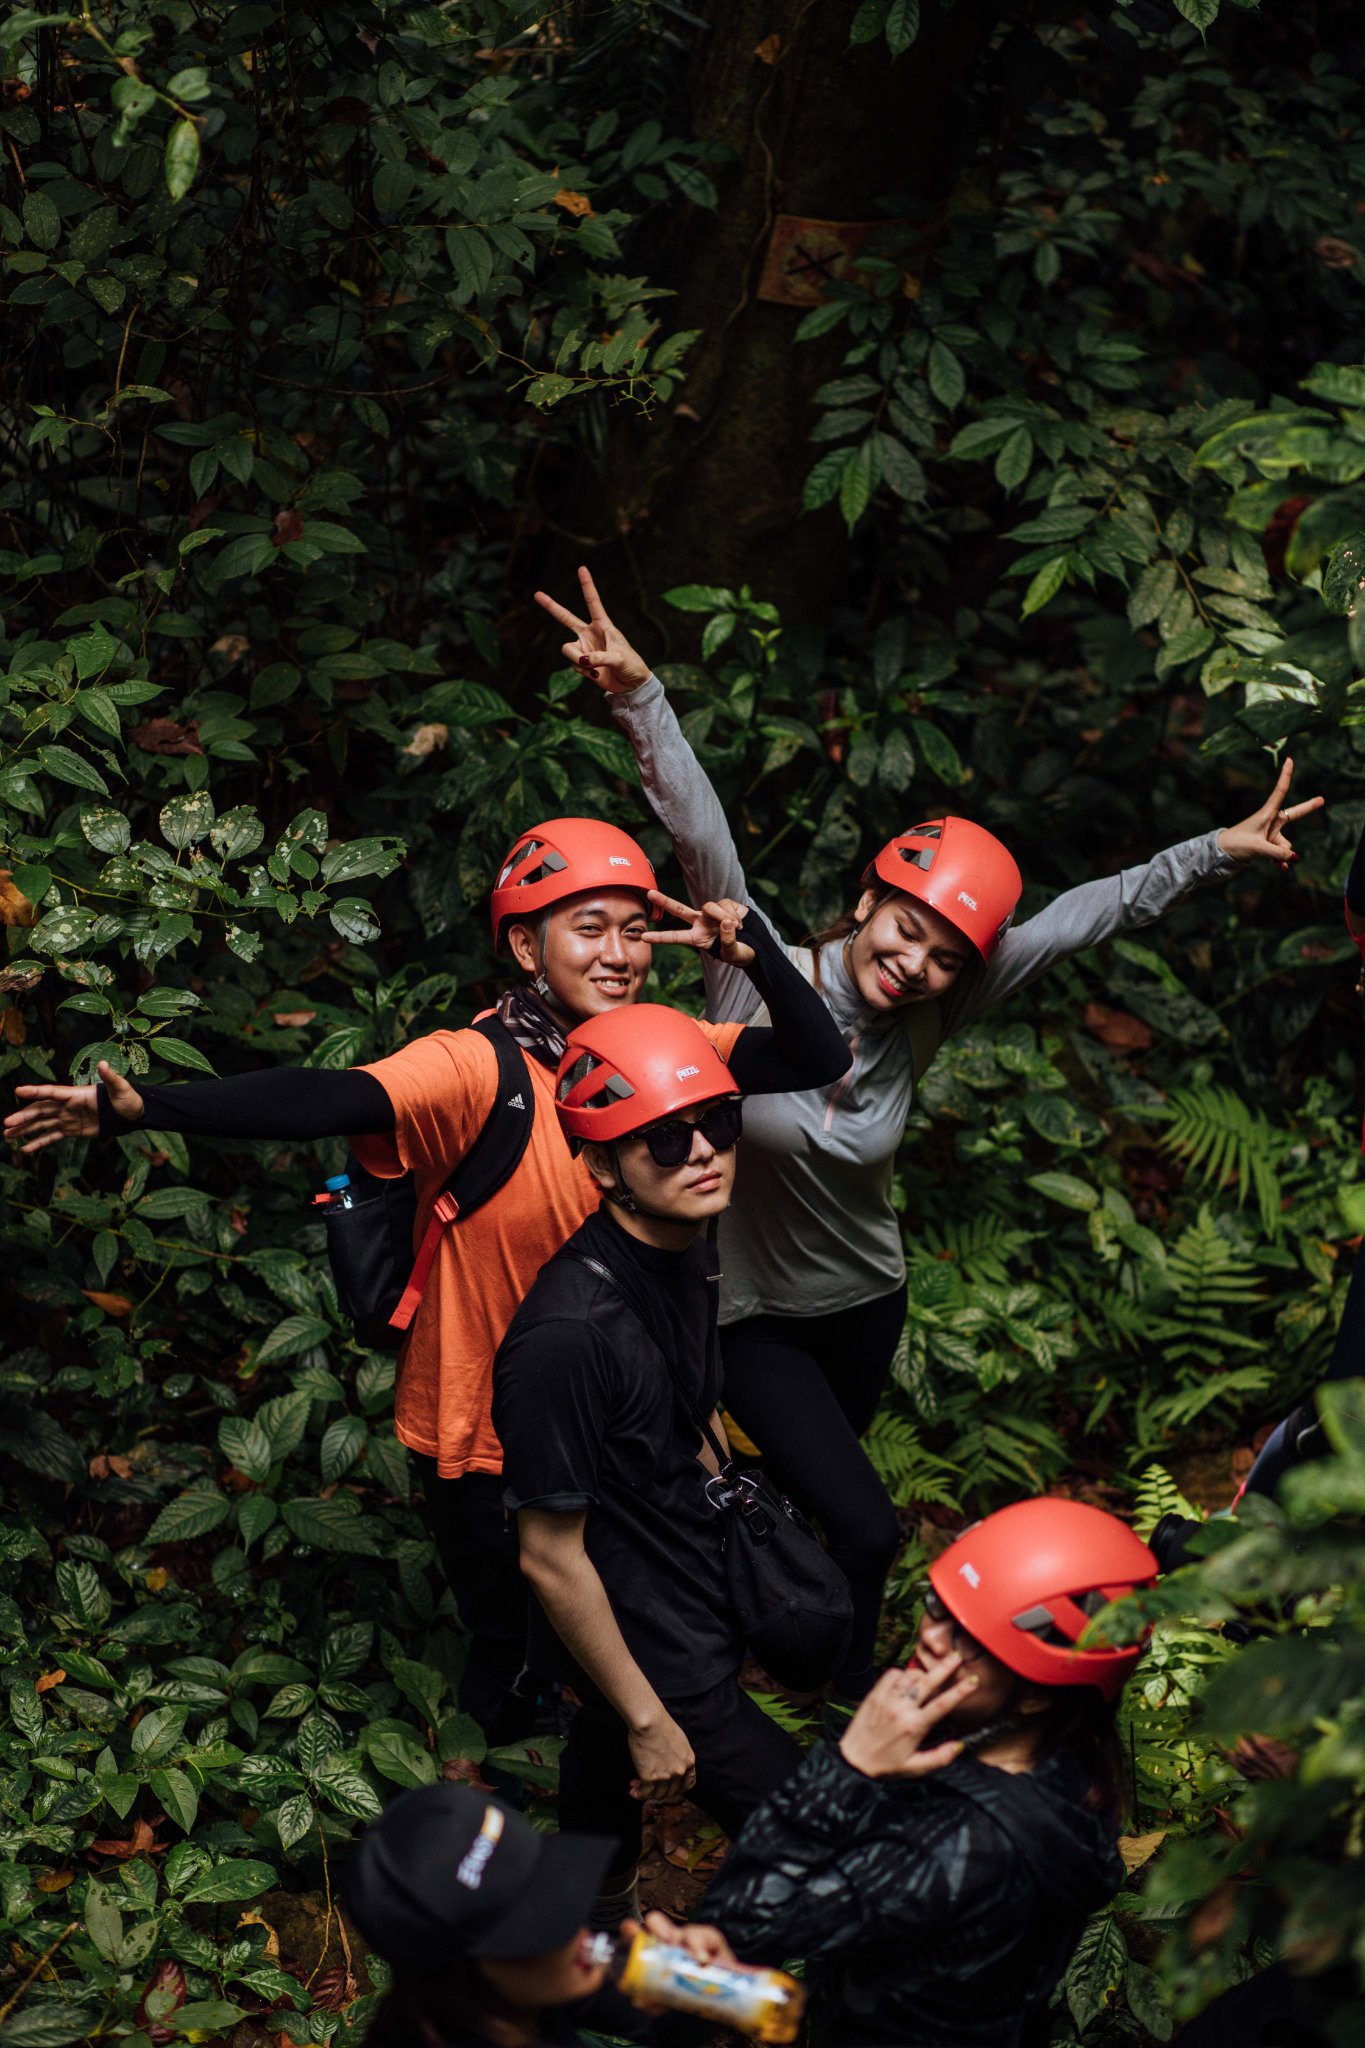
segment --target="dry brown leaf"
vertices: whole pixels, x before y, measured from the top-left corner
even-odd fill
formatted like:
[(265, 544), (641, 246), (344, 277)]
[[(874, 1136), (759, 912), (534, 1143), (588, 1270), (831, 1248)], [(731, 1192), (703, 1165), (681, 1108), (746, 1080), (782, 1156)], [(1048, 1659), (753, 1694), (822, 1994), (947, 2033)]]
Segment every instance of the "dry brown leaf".
[(778, 33), (772, 33), (761, 40), (754, 50), (753, 55), (766, 65), (772, 65), (776, 62), (781, 50), (782, 39)]
[(554, 203), (575, 218), (594, 217), (594, 208), (586, 195), (562, 188), (554, 196)]
[(81, 1290), (85, 1297), (94, 1305), (110, 1316), (121, 1319), (131, 1314), (133, 1304), (131, 1300), (123, 1295), (101, 1291)]
[(144, 1581), (146, 1589), (154, 1593), (162, 1591), (170, 1580), (170, 1572), (164, 1567), (157, 1566), (147, 1571)]
[(27, 1036), (26, 1022), (21, 1010), (8, 1006), (0, 1015), (0, 1038), (3, 1042), (12, 1046), (21, 1046), (26, 1042)]
[(1189, 1938), (1196, 1949), (1208, 1946), (1219, 1939), (1226, 1931), (1235, 1914), (1237, 1901), (1236, 1887), (1231, 1880), (1225, 1880), (1198, 1908), (1189, 1923)]
[(267, 1931), (268, 1939), (264, 1951), (265, 1955), (273, 1960), (279, 1957), (280, 1947), (278, 1934), (272, 1924), (254, 1909), (246, 1909), (239, 1917), (237, 1924), (239, 1928), (255, 1925), (264, 1927)]
[(38, 985), (45, 970), (37, 967), (17, 967), (0, 970), (0, 994), (20, 994), (28, 992)]
[(1168, 1831), (1164, 1828), (1138, 1835), (1120, 1835), (1118, 1846), (1125, 1868), (1130, 1874), (1148, 1861), (1165, 1838)]
[(274, 1023), (280, 1028), (301, 1028), (311, 1022), (316, 1015), (316, 1010), (298, 1010), (272, 1014)]
[(249, 1219), (247, 1211), (235, 1204), (230, 1210), (229, 1219), (231, 1228), (234, 1234), (241, 1235), (245, 1234), (249, 1226)]
[(417, 758), (424, 758), (435, 751), (444, 750), (448, 740), (448, 728), (444, 723), (420, 724), (415, 730), (408, 744), (403, 750), (404, 755)]
[(111, 1454), (101, 1453), (92, 1457), (89, 1463), (90, 1476), (95, 1479), (106, 1479), (113, 1476), (123, 1480), (131, 1479), (133, 1468), (130, 1459), (122, 1454)]
[(244, 635), (228, 633), (220, 636), (210, 647), (209, 652), (222, 655), (230, 663), (234, 664), (242, 659), (250, 650), (250, 642)]
[(1345, 269), (1354, 267), (1358, 260), (1357, 250), (1351, 244), (1338, 237), (1323, 234), (1313, 244), (1314, 253), (1326, 267), (1334, 269)]
[(175, 756), (203, 755), (204, 750), (199, 741), (197, 721), (181, 722), (165, 717), (151, 719), (129, 729), (129, 738), (133, 745), (148, 753)]
[(1111, 1050), (1122, 1053), (1144, 1051), (1152, 1045), (1153, 1032), (1145, 1022), (1128, 1014), (1094, 1002), (1088, 1002), (1083, 1010), (1082, 1020), (1088, 1032)]
[(23, 927), (31, 926), (38, 920), (38, 910), (14, 884), (10, 869), (0, 869), (0, 922), (8, 926)]
[(49, 1672), (41, 1674), (34, 1682), (34, 1692), (40, 1695), (49, 1691), (62, 1684), (66, 1678), (66, 1670), (59, 1668)]
[(73, 1882), (76, 1874), (74, 1870), (66, 1869), (48, 1873), (36, 1880), (36, 1888), (45, 1893), (55, 1893), (63, 1890)]
[(141, 1854), (153, 1855), (164, 1852), (165, 1845), (157, 1842), (153, 1829), (145, 1819), (139, 1818), (134, 1824), (132, 1835), (127, 1840), (105, 1839), (91, 1842), (88, 1846), (90, 1852), (122, 1860), (129, 1860)]
[(290, 542), (297, 541), (303, 537), (305, 526), (304, 518), (296, 507), (288, 506), (283, 508), (276, 514), (273, 526), (273, 536), (276, 544), (282, 546)]

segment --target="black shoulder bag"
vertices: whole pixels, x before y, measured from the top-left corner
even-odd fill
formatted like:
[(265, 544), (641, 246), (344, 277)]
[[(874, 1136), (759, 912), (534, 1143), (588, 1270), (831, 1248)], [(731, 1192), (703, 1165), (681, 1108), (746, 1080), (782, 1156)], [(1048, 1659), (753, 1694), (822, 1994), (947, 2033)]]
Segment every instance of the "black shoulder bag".
[[(846, 1649), (854, 1614), (846, 1576), (824, 1549), (806, 1518), (758, 1471), (736, 1468), (682, 1383), (641, 1306), (615, 1273), (597, 1258), (567, 1247), (559, 1256), (573, 1258), (610, 1284), (663, 1355), (679, 1404), (714, 1456), (720, 1472), (705, 1483), (707, 1497), (722, 1517), (725, 1571), (731, 1605), (740, 1621), (749, 1651), (772, 1677), (793, 1690), (814, 1690), (835, 1673)], [(717, 1300), (712, 1289), (707, 1363), (714, 1369), (718, 1361)]]
[(351, 1207), (328, 1201), (324, 1209), (328, 1253), (341, 1310), (352, 1321), (358, 1340), (370, 1349), (398, 1350), (418, 1310), (444, 1231), (459, 1218), (470, 1215), (500, 1191), (520, 1162), (530, 1138), (535, 1112), (534, 1091), (522, 1049), (498, 1016), (489, 1016), (469, 1027), (486, 1038), (497, 1058), (497, 1085), (493, 1104), (476, 1139), (444, 1184), (414, 1260), (413, 1244), (417, 1202), (412, 1174), (386, 1179), (369, 1174), (350, 1153), (345, 1164), (352, 1195)]

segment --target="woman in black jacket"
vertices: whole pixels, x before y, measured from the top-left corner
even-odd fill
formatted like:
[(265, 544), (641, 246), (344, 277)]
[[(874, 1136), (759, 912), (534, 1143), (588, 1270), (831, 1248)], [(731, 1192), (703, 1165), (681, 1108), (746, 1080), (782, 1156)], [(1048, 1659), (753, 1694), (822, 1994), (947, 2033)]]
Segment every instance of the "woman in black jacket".
[(884, 1673), (837, 1745), (825, 1742), (752, 1815), (705, 1898), (704, 1909), (746, 1961), (809, 1959), (812, 2048), (1027, 2048), (1046, 2039), (1047, 2008), (1087, 1918), (1111, 1898), (1124, 1879), (1116, 1844), (1123, 1787), (1113, 1711), (1140, 1648), (1077, 1644), (1092, 1613), (1155, 1576), (1152, 1554), (1123, 1523), (1085, 1504), (1049, 1498), (1017, 1503), (969, 1529), (933, 1564), (916, 1657), (907, 1669)]

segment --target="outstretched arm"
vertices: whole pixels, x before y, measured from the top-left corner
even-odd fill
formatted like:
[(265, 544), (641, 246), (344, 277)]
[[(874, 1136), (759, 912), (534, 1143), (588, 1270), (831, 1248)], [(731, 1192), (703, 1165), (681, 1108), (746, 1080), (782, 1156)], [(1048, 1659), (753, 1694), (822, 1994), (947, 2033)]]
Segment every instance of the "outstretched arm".
[(1298, 859), (1285, 828), (1321, 807), (1325, 799), (1316, 797), (1285, 807), (1294, 763), (1286, 759), (1267, 801), (1240, 823), (1169, 847), (1148, 862), (1066, 891), (1038, 914), (1006, 934), (985, 974), (965, 977), (944, 1003), (945, 1034), (962, 1029), (987, 1007), (1028, 984), (1058, 962), (1119, 932), (1137, 929), (1156, 921), (1194, 887), (1209, 879), (1226, 877), (1255, 858), (1267, 858), (1283, 869)]
[(645, 934), (652, 944), (688, 944), (746, 974), (768, 1012), (769, 1026), (747, 1026), (740, 1034), (727, 1061), (743, 1093), (801, 1092), (830, 1085), (845, 1074), (853, 1062), (849, 1047), (824, 1001), (788, 955), (762, 917), (733, 899), (706, 903), (700, 911), (654, 889), (649, 896), (674, 918), (690, 920), (685, 926)]
[(359, 1070), (334, 1071), (308, 1068), (278, 1068), (233, 1078), (135, 1086), (102, 1061), (98, 1086), (24, 1085), (15, 1091), (23, 1106), (5, 1118), (5, 1135), (31, 1153), (67, 1138), (115, 1137), (143, 1125), (153, 1129), (232, 1138), (306, 1139), (383, 1133), (394, 1129), (394, 1107), (380, 1082)]
[[(631, 741), (649, 804), (669, 834), (692, 902), (748, 898), (749, 890), (726, 812), (684, 735), (657, 678), (609, 618), (589, 571), (580, 567), (579, 576), (586, 619), (538, 591), (535, 601), (574, 636), (561, 648), (565, 657), (612, 699), (612, 713)], [(716, 1021), (745, 1020), (758, 1006), (750, 984), (721, 961), (705, 961), (709, 1016)]]

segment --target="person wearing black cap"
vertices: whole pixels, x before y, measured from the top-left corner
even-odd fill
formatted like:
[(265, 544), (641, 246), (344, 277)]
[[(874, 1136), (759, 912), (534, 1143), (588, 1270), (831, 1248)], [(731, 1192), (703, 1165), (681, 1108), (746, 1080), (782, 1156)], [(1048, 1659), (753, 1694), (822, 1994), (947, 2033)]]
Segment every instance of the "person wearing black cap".
[[(562, 2048), (580, 2041), (575, 2022), (605, 2024), (613, 2034), (647, 2038), (641, 2016), (614, 1992), (603, 1993), (608, 1966), (594, 1960), (587, 1918), (616, 1846), (609, 1837), (540, 1833), (500, 1798), (476, 1787), (442, 1782), (401, 1793), (363, 1835), (342, 1876), (342, 1901), (363, 1938), (393, 1968), (393, 1980), (367, 2031), (365, 2048)], [(733, 1963), (733, 1953), (717, 1929), (701, 1926), (678, 1927), (656, 1912), (645, 1923), (657, 1938), (683, 1946), (698, 1960)], [(576, 2011), (599, 1993), (611, 2010)]]

